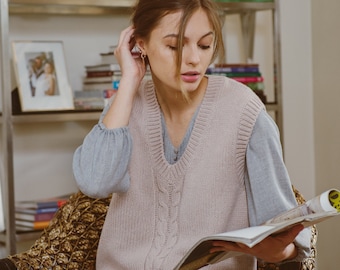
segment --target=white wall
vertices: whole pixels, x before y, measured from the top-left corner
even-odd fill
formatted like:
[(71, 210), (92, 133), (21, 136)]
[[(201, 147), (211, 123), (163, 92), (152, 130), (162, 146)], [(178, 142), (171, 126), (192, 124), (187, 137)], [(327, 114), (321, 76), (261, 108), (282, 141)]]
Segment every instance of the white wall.
[(313, 98), (312, 53), (311, 35), (310, 0), (286, 0), (280, 2), (281, 18), (282, 72), (283, 95), (284, 135), (284, 147), (285, 159), (293, 184), (303, 193), (305, 197), (310, 198), (315, 194), (315, 160), (314, 153)]
[[(329, 0), (322, 3), (316, 0), (312, 0), (312, 13), (313, 45), (313, 59), (314, 107), (315, 143), (316, 175), (316, 191), (320, 192), (331, 187), (335, 187), (340, 188), (339, 170), (340, 158), (340, 146), (339, 142), (340, 134), (340, 123), (339, 119), (340, 111), (340, 88), (339, 84), (340, 64), (340, 35), (338, 34), (340, 26), (340, 20), (339, 16), (340, 4), (339, 0)], [(318, 265), (319, 269), (338, 269), (340, 264), (338, 259), (340, 238), (339, 224), (340, 218), (336, 218), (319, 225), (319, 238), (318, 242), (319, 254)]]
[[(326, 2), (302, 0), (298, 1), (290, 0), (281, 1), (282, 15), (282, 40), (284, 119), (284, 134), (286, 162), (293, 180), (297, 181), (299, 189), (308, 197), (324, 191), (332, 187), (340, 188), (338, 168), (340, 160), (340, 148), (339, 144), (340, 126), (338, 118), (340, 113), (340, 94), (338, 80), (340, 69), (340, 37), (337, 33), (340, 26), (339, 12), (340, 4), (339, 0), (331, 0)], [(317, 269), (338, 269), (338, 244), (340, 240), (340, 233), (338, 229), (339, 217), (318, 225), (317, 260)]]

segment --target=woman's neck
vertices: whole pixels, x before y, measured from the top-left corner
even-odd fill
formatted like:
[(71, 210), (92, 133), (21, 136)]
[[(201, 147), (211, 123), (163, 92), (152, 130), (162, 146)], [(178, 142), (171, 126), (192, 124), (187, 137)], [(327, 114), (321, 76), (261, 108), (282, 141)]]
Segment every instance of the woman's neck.
[(203, 99), (206, 90), (208, 79), (204, 78), (198, 88), (193, 92), (189, 93), (189, 100), (186, 99), (180, 91), (173, 92), (167, 91), (159, 91), (156, 87), (156, 94), (159, 105), (164, 117), (170, 139), (173, 145), (177, 147), (180, 145), (192, 118)]

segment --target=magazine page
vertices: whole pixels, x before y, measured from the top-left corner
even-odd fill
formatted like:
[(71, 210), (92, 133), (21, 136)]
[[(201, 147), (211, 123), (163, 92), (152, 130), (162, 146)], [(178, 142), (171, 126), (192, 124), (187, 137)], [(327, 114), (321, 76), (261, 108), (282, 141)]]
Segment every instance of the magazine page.
[(279, 233), (288, 229), (297, 224), (301, 224), (307, 227), (316, 224), (332, 217), (340, 215), (340, 191), (335, 189), (331, 189), (299, 206), (281, 214), (268, 221), (263, 225), (250, 227), (209, 236), (203, 238), (194, 245), (181, 260), (174, 270), (194, 270), (209, 264), (213, 264), (231, 257), (239, 255), (241, 253), (233, 252), (226, 252), (210, 253), (209, 251), (212, 246), (212, 242), (218, 240), (238, 242), (245, 244), (252, 247), (269, 235)]
[(336, 189), (331, 189), (326, 191), (315, 197), (303, 204), (298, 206), (275, 217), (271, 219), (263, 224), (277, 223), (303, 216), (314, 215), (312, 214), (320, 213), (322, 216), (322, 213), (331, 212), (335, 213), (340, 212), (340, 191)]

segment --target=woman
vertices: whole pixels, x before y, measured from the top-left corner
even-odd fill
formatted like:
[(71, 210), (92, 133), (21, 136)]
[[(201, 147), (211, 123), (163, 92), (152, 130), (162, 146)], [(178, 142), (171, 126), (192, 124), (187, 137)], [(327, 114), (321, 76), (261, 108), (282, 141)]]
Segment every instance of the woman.
[[(111, 104), (105, 109), (99, 122), (86, 137), (74, 156), (74, 174), (79, 187), (85, 194), (94, 197), (103, 197), (113, 195), (101, 236), (97, 257), (97, 269), (173, 269), (192, 245), (203, 236), (259, 224), (296, 204), (287, 172), (283, 162), (277, 127), (265, 111), (264, 106), (252, 91), (236, 81), (220, 76), (206, 76), (205, 71), (223, 49), (221, 26), (216, 8), (211, 0), (175, 0), (161, 1), (141, 0), (137, 3), (132, 19), (132, 26), (122, 31), (115, 54), (121, 67), (122, 75), (118, 91)], [(216, 242), (212, 252), (223, 250), (241, 250), (253, 256), (245, 255), (229, 259), (212, 266), (208, 269), (256, 269), (256, 258), (270, 262), (279, 262), (287, 260), (301, 260), (308, 254), (309, 233), (298, 226), (275, 237), (268, 237), (255, 247), (250, 249), (240, 246)], [(151, 81), (143, 80), (147, 64), (153, 76)], [(135, 46), (140, 50), (140, 57), (136, 58), (131, 52)]]
[(44, 73), (40, 75), (36, 82), (35, 97), (38, 97), (51, 96), (55, 95), (56, 89), (56, 78), (54, 72), (54, 66), (52, 62), (46, 62), (44, 65)]

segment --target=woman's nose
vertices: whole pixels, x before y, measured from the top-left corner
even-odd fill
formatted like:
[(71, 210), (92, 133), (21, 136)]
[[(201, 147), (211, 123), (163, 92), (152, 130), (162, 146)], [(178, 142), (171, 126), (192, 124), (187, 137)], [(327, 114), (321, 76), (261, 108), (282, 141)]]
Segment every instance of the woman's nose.
[(200, 56), (199, 51), (197, 47), (198, 46), (191, 46), (186, 48), (185, 48), (183, 52), (185, 59), (186, 63), (189, 64), (194, 65), (198, 64), (200, 60)]

